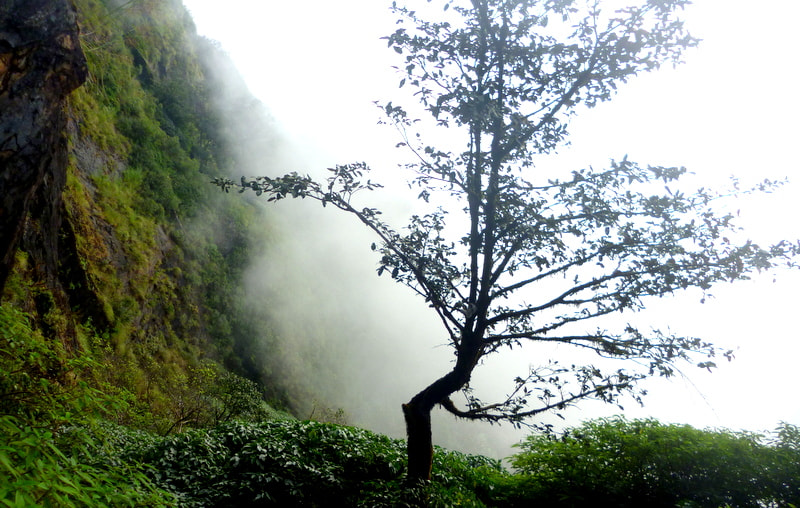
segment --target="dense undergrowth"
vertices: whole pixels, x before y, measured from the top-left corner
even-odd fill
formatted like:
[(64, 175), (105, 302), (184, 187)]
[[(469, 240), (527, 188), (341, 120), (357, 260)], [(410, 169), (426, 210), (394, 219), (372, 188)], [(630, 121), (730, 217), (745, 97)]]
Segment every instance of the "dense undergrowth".
[[(23, 313), (0, 305), (0, 504), (6, 506), (499, 506), (539, 506), (574, 507), (598, 504), (610, 506), (719, 507), (796, 506), (800, 500), (800, 428), (785, 424), (769, 439), (756, 434), (698, 430), (684, 425), (662, 425), (655, 421), (602, 420), (583, 424), (561, 436), (531, 435), (512, 459), (513, 473), (505, 469), (498, 460), (439, 449), (435, 455), (431, 484), (413, 487), (405, 485), (405, 442), (360, 429), (336, 424), (297, 420), (266, 405), (253, 383), (238, 377), (233, 384), (219, 379), (194, 385), (195, 429), (172, 429), (162, 435), (118, 423), (137, 413), (136, 395), (121, 388), (87, 383), (91, 370), (106, 368), (88, 354), (67, 358), (57, 342), (50, 341), (32, 328)], [(149, 427), (138, 417), (139, 427)]]

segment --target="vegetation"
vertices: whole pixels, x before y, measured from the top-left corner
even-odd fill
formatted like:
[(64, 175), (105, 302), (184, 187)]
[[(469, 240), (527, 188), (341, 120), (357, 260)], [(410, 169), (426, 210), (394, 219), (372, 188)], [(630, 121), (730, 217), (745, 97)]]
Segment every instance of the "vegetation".
[(0, 305), (0, 502), (4, 506), (24, 507), (35, 506), (166, 506), (171, 498), (156, 487), (136, 464), (122, 462), (98, 468), (91, 463), (90, 447), (97, 446), (97, 437), (83, 430), (64, 433), (65, 429), (78, 425), (91, 429), (96, 418), (103, 415), (109, 418), (125, 406), (126, 397), (112, 390), (102, 391), (79, 379), (88, 375), (88, 369), (98, 366), (90, 357), (67, 358), (59, 344), (45, 338), (31, 327), (23, 313)]
[[(590, 422), (559, 437), (534, 434), (522, 444), (509, 472), (497, 460), (439, 449), (434, 456), (430, 484), (407, 489), (406, 443), (357, 428), (316, 421), (300, 421), (267, 403), (290, 406), (287, 383), (272, 375), (269, 336), (254, 331), (271, 327), (246, 311), (239, 283), (252, 250), (271, 238), (257, 207), (212, 191), (207, 180), (226, 176), (235, 162), (212, 92), (218, 85), (209, 67), (225, 60), (213, 44), (197, 38), (179, 0), (76, 0), (91, 75), (87, 84), (70, 97), (70, 111), (77, 129), (70, 135), (71, 155), (59, 241), (59, 271), (55, 281), (41, 275), (35, 252), (19, 250), (15, 270), (0, 294), (0, 506), (360, 506), (563, 506), (582, 505), (592, 488), (599, 504), (650, 503), (689, 506), (751, 506), (750, 502), (787, 506), (799, 500), (800, 429), (785, 424), (771, 437), (620, 420)], [(383, 269), (402, 281), (406, 273), (386, 245)], [(321, 406), (311, 416), (343, 423), (344, 414)], [(435, 212), (414, 222), (435, 231), (439, 220)], [(561, 185), (564, 191), (591, 190), (573, 182)], [(429, 241), (412, 235), (403, 241)]]
[(128, 410), (130, 397), (113, 396), (67, 380), (77, 365), (57, 361), (60, 352), (49, 350), (20, 314), (0, 307), (0, 379), (4, 379), (0, 425), (0, 503), (4, 506), (388, 506), (585, 506), (586, 502), (614, 506), (688, 506), (705, 507), (794, 506), (800, 499), (800, 428), (785, 424), (770, 438), (748, 433), (697, 430), (687, 426), (663, 425), (654, 421), (598, 420), (567, 431), (560, 437), (535, 433), (525, 440), (511, 462), (515, 471), (509, 472), (493, 459), (443, 450), (436, 451), (431, 482), (423, 487), (407, 489), (405, 442), (360, 429), (335, 424), (296, 420), (274, 412), (247, 423), (247, 413), (213, 427), (162, 436), (108, 422), (108, 418)]
[[(266, 506), (382, 506), (419, 505), (413, 498), (403, 501), (407, 495), (419, 496), (423, 493), (408, 493), (403, 489), (404, 443), (360, 429), (329, 424), (291, 420), (276, 420), (268, 423), (247, 425), (236, 423), (221, 426), (209, 431), (198, 430), (154, 441), (145, 448), (134, 442), (122, 453), (151, 465), (155, 481), (165, 486), (189, 506), (261, 505)], [(437, 488), (432, 490), (439, 506), (452, 506), (455, 499), (476, 503), (474, 486), (486, 483), (482, 478), (484, 469), (501, 473), (498, 461), (446, 451), (437, 465)]]
[[(266, 237), (250, 230), (260, 219), (258, 209), (238, 200), (222, 199), (208, 188), (209, 175), (219, 175), (232, 164), (212, 95), (214, 86), (203, 63), (217, 57), (218, 48), (197, 36), (181, 1), (135, 1), (76, 0), (83, 48), (91, 70), (87, 84), (71, 95), (68, 110), (76, 129), (69, 131), (70, 156), (60, 230), (46, 232), (59, 241), (57, 273), (43, 273), (38, 251), (18, 250), (14, 271), (0, 291), (0, 504), (14, 506), (156, 506), (173, 503), (172, 497), (155, 488), (137, 464), (117, 462), (96, 466), (91, 459), (107, 446), (106, 421), (161, 435), (191, 427), (207, 427), (230, 421), (258, 421), (286, 415), (267, 404), (266, 399), (286, 404), (280, 383), (270, 383), (269, 361), (244, 305), (239, 282), (253, 247)], [(196, 222), (206, 227), (184, 227)]]
[[(422, 135), (425, 123), (391, 102), (384, 107), (388, 120), (396, 126), (415, 160), (407, 165), (428, 212), (413, 216), (403, 231), (384, 222), (378, 209), (359, 205), (355, 194), (380, 187), (367, 178), (364, 163), (337, 165), (325, 184), (293, 172), (282, 177), (215, 181), (223, 189), (251, 190), (271, 201), (292, 197), (310, 198), (352, 214), (378, 237), (372, 248), (381, 254), (378, 275), (386, 273), (424, 299), (441, 320), (444, 334), (457, 359), (454, 366), (403, 405), (407, 430), (410, 479), (426, 481), (430, 476), (432, 456), (430, 412), (438, 405), (460, 418), (518, 424), (545, 411), (559, 411), (588, 397), (615, 404), (626, 394), (641, 402), (637, 381), (652, 376), (671, 376), (679, 362), (695, 362), (700, 368), (714, 368), (717, 358), (731, 355), (700, 339), (603, 320), (606, 316), (643, 309), (646, 300), (694, 287), (706, 292), (717, 283), (738, 280), (779, 263), (793, 264), (800, 244), (785, 242), (763, 248), (749, 241), (736, 242), (735, 216), (715, 211), (713, 204), (720, 195), (705, 189), (684, 191), (680, 179), (686, 168), (645, 165), (623, 158), (603, 169), (585, 168), (566, 174), (546, 168), (542, 156), (551, 154), (567, 140), (569, 119), (580, 110), (611, 99), (621, 84), (642, 73), (680, 62), (683, 52), (697, 44), (678, 16), (687, 0), (648, 1), (616, 11), (602, 2), (489, 0), (443, 1), (443, 21), (427, 21), (412, 9), (393, 5), (401, 27), (385, 39), (403, 59), (401, 86), (412, 86), (435, 129), (451, 129), (451, 136), (437, 146)], [(490, 355), (524, 344), (535, 356), (537, 346), (558, 345), (565, 361), (540, 353), (540, 364), (511, 378), (506, 399), (484, 402), (470, 383), (473, 370)], [(450, 397), (460, 390), (466, 397), (461, 408)], [(467, 223), (451, 218), (463, 211), (469, 218)], [(774, 184), (765, 181), (759, 190), (769, 190)], [(583, 353), (596, 353), (594, 362)]]
[(601, 498), (606, 505), (623, 507), (728, 506), (742, 507), (787, 506), (800, 504), (797, 455), (797, 428), (784, 423), (775, 433), (776, 439), (767, 447), (763, 436), (751, 433), (736, 433), (724, 430), (699, 430), (686, 425), (665, 425), (653, 420), (629, 421), (617, 418), (584, 423), (559, 437), (540, 435), (529, 436), (519, 447), (523, 450), (512, 459), (512, 466), (521, 473), (516, 480), (526, 499), (532, 503), (540, 502), (549, 506), (584, 506)]
[(214, 93), (218, 87), (210, 65), (222, 58), (216, 45), (197, 36), (182, 2), (154, 0), (130, 2), (77, 0), (82, 45), (91, 71), (87, 83), (70, 97), (69, 109), (77, 127), (70, 135), (70, 156), (61, 230), (50, 233), (59, 238), (59, 273), (42, 275), (39, 270), (42, 261), (23, 249), (18, 252), (16, 269), (0, 294), (4, 308), (17, 309), (29, 317), (31, 327), (48, 340), (58, 340), (64, 362), (91, 356), (98, 365), (75, 377), (96, 387), (114, 387), (134, 395), (136, 409), (127, 413), (125, 423), (163, 434), (186, 426), (208, 426), (230, 418), (230, 407), (208, 405), (210, 398), (228, 405), (245, 392), (287, 406), (286, 387), (270, 373), (277, 361), (269, 353), (269, 333), (256, 333), (256, 328), (270, 329), (247, 309), (241, 279), (254, 249), (269, 238), (267, 221), (257, 206), (223, 197), (209, 188), (208, 179), (228, 172), (233, 161)]

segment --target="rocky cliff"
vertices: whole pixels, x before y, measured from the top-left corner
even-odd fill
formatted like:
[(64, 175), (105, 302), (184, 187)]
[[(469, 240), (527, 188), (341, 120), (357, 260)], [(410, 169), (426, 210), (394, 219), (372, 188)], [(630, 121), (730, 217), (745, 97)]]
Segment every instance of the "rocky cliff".
[(13, 0), (0, 3), (0, 128), (0, 256), (0, 292), (14, 264), (15, 254), (21, 238), (25, 237), (26, 249), (35, 253), (40, 276), (52, 286), (57, 288), (58, 234), (62, 219), (62, 192), (66, 182), (67, 160), (67, 117), (65, 110), (67, 95), (83, 83), (87, 75), (86, 61), (80, 45), (75, 7), (67, 0)]
[[(232, 68), (216, 45), (199, 37), (181, 0), (74, 0), (0, 0), (0, 304), (23, 311), (38, 333), (64, 345), (69, 355), (90, 354), (100, 363), (93, 377), (134, 395), (137, 409), (124, 418), (141, 418), (143, 425), (162, 432), (185, 425), (203, 424), (214, 408), (198, 406), (197, 394), (232, 371), (259, 382), (269, 398), (285, 400), (282, 384), (271, 374), (268, 323), (248, 311), (240, 282), (253, 249), (269, 238), (262, 209), (218, 192), (208, 181), (229, 171), (237, 158), (227, 138), (218, 95), (231, 76), (219, 79), (220, 64), (229, 74)], [(232, 95), (242, 102), (231, 101), (231, 89), (224, 90), (227, 114), (253, 115), (253, 100), (240, 88)]]

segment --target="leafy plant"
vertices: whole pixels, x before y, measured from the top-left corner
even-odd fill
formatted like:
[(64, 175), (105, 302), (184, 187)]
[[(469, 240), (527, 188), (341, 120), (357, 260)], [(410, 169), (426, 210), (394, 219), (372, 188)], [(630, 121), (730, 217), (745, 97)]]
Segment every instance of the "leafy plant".
[(76, 380), (80, 373), (85, 372), (94, 364), (90, 357), (69, 357), (59, 342), (45, 339), (41, 333), (32, 329), (27, 315), (12, 306), (5, 304), (0, 306), (0, 414), (15, 417), (56, 427), (63, 418), (70, 416), (73, 411), (77, 411), (77, 417), (82, 417), (99, 409), (97, 398), (100, 392), (90, 388), (85, 381)]
[(113, 466), (92, 464), (87, 450), (99, 446), (93, 436), (83, 433), (59, 434), (45, 428), (37, 427), (11, 416), (1, 416), (0, 424), (0, 506), (16, 507), (51, 506), (67, 507), (90, 506), (103, 506), (158, 507), (175, 505), (172, 496), (156, 487), (136, 464), (118, 462)]
[(771, 493), (779, 506), (800, 506), (800, 457), (800, 427), (783, 422), (774, 432), (774, 438), (770, 443), (773, 448), (769, 453), (770, 457), (768, 477), (770, 481)]
[(126, 461), (146, 463), (150, 477), (155, 483), (173, 493), (184, 506), (228, 506), (237, 505), (260, 506), (419, 506), (420, 501), (427, 500), (431, 506), (484, 506), (474, 491), (488, 483), (486, 471), (501, 472), (500, 462), (485, 458), (440, 450), (434, 469), (434, 483), (428, 487), (408, 492), (403, 483), (405, 465), (404, 442), (361, 429), (311, 421), (276, 420), (257, 424), (230, 422), (208, 430), (193, 430), (177, 435), (154, 439), (125, 438), (123, 430), (116, 441), (116, 455)]
[(90, 369), (99, 365), (89, 356), (70, 357), (57, 341), (47, 340), (38, 332), (32, 330), (25, 313), (4, 304), (0, 308), (0, 480), (0, 505), (17, 507), (38, 506), (167, 506), (171, 497), (157, 489), (135, 464), (118, 463), (112, 467), (97, 467), (90, 463), (88, 449), (99, 445), (91, 433), (66, 431), (77, 425), (92, 428), (98, 415), (117, 410), (125, 402), (90, 386), (85, 380)]
[(511, 463), (520, 474), (516, 479), (516, 504), (545, 503), (549, 506), (582, 506), (592, 503), (623, 507), (656, 506), (670, 507), (691, 506), (715, 508), (727, 505), (741, 507), (786, 506), (788, 502), (796, 502), (800, 483), (775, 466), (800, 461), (800, 455), (795, 450), (791, 459), (780, 446), (768, 445), (762, 435), (724, 430), (699, 430), (686, 425), (666, 425), (653, 420), (629, 421), (619, 417), (592, 421), (569, 430), (559, 437), (551, 435), (531, 435), (518, 446), (523, 450), (513, 457)]

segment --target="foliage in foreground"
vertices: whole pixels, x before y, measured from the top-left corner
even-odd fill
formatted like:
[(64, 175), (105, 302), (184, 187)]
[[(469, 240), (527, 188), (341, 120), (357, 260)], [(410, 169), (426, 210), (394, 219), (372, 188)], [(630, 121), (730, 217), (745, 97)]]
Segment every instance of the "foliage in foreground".
[(405, 461), (403, 442), (358, 429), (315, 422), (297, 422), (266, 406), (251, 382), (230, 374), (219, 376), (210, 365), (197, 370), (192, 378), (175, 385), (176, 401), (173, 430), (206, 421), (217, 424), (213, 429), (194, 429), (166, 436), (107, 422), (134, 422), (143, 428), (153, 428), (138, 414), (136, 397), (108, 385), (92, 386), (90, 370), (109, 369), (87, 354), (75, 357), (31, 327), (27, 314), (4, 304), (0, 308), (0, 506), (138, 506), (325, 505), (335, 501), (350, 506), (418, 506), (423, 495), (435, 506), (477, 505), (474, 488), (485, 483), (483, 469), (501, 472), (499, 462), (452, 452), (438, 454), (435, 487), (407, 493), (403, 488)]
[(91, 450), (92, 466), (119, 468), (138, 463), (152, 484), (174, 496), (177, 506), (515, 506), (575, 507), (590, 504), (623, 507), (730, 507), (796, 506), (800, 498), (800, 429), (784, 423), (771, 440), (759, 435), (721, 430), (700, 430), (684, 425), (665, 425), (653, 420), (629, 421), (619, 418), (587, 422), (559, 436), (534, 434), (524, 441), (511, 461), (516, 471), (512, 474), (494, 459), (438, 449), (433, 466), (432, 482), (420, 488), (407, 488), (405, 442), (361, 429), (311, 421), (281, 420), (251, 424), (230, 422), (211, 429), (197, 429), (165, 438), (112, 425), (94, 427), (104, 445)]
[(263, 421), (280, 415), (266, 411), (250, 383), (235, 377), (216, 377), (210, 367), (197, 372), (205, 374), (183, 387), (177, 395), (189, 419), (174, 422), (199, 422), (194, 410), (202, 410), (217, 426), (164, 436), (103, 421), (134, 422), (127, 414), (136, 410), (135, 396), (107, 385), (90, 384), (90, 370), (108, 368), (87, 355), (71, 355), (56, 341), (48, 340), (31, 326), (25, 314), (6, 305), (0, 307), (0, 506), (329, 506), (577, 506), (598, 500), (613, 506), (792, 506), (800, 503), (800, 428), (784, 424), (770, 441), (756, 434), (696, 430), (687, 426), (663, 425), (651, 420), (628, 422), (622, 419), (591, 421), (560, 436), (532, 435), (520, 445), (521, 451), (511, 460), (518, 473), (507, 473), (496, 460), (441, 450), (434, 455), (432, 482), (422, 488), (407, 489), (405, 442), (356, 428), (286, 419)]
[(426, 488), (406, 490), (404, 486), (405, 442), (361, 429), (311, 421), (275, 420), (259, 424), (228, 423), (211, 430), (194, 430), (181, 434), (152, 440), (144, 446), (139, 439), (124, 439), (117, 453), (128, 460), (140, 461), (148, 465), (151, 476), (156, 483), (176, 495), (184, 506), (418, 506), (423, 496), (431, 506), (483, 506), (476, 493), (489, 489), (489, 473), (502, 474), (500, 462), (483, 457), (443, 451), (437, 455), (433, 483)]
[(407, 488), (405, 442), (360, 429), (327, 423), (286, 419), (255, 423), (231, 421), (209, 429), (193, 429), (166, 437), (88, 418), (79, 425), (62, 424), (57, 430), (23, 424), (23, 418), (7, 415), (0, 418), (0, 506), (476, 506), (584, 506), (588, 503), (618, 506), (708, 507), (793, 506), (800, 498), (800, 428), (784, 424), (770, 441), (757, 434), (699, 430), (686, 426), (660, 424), (654, 420), (634, 421), (615, 419), (587, 422), (559, 437), (535, 434), (526, 439), (511, 461), (517, 472), (509, 473), (494, 459), (438, 449), (433, 466), (432, 482), (420, 488)]
[(620, 418), (587, 422), (559, 437), (533, 434), (518, 446), (523, 450), (513, 458), (512, 464), (520, 473), (515, 479), (518, 496), (527, 502), (556, 507), (585, 506), (601, 498), (606, 505), (620, 507), (673, 507), (677, 506), (708, 507), (728, 506), (741, 507), (785, 506), (800, 504), (800, 435), (796, 426), (782, 424), (769, 444), (758, 434), (720, 430), (699, 430), (687, 425), (666, 425), (653, 420), (628, 421)]
[(29, 425), (17, 418), (3, 415), (0, 419), (0, 506), (19, 507), (50, 506), (66, 507), (89, 506), (132, 506), (153, 507), (174, 505), (174, 500), (170, 494), (156, 487), (155, 483), (146, 476), (138, 464), (131, 462), (119, 462), (115, 464), (91, 464), (88, 449), (101, 446), (95, 437), (83, 431), (66, 435), (55, 433), (50, 430)]
[[(404, 490), (404, 443), (363, 430), (318, 422), (297, 422), (266, 406), (246, 380), (230, 375), (216, 377), (211, 367), (200, 370), (196, 380), (187, 379), (184, 386), (176, 385), (177, 397), (190, 421), (176, 417), (175, 423), (197, 423), (199, 410), (218, 425), (211, 429), (192, 429), (166, 437), (107, 421), (133, 422), (147, 429), (153, 427), (130, 415), (138, 406), (135, 396), (108, 385), (92, 386), (90, 370), (110, 368), (87, 355), (74, 358), (57, 341), (49, 340), (32, 328), (27, 315), (4, 304), (0, 308), (0, 506), (203, 506), (258, 505), (267, 506), (344, 504), (350, 506), (418, 506), (423, 498), (432, 506), (482, 506), (475, 494), (489, 487), (485, 470), (501, 474), (500, 463), (494, 460), (447, 451), (437, 455), (435, 482), (428, 489)], [(199, 382), (207, 376), (212, 383)]]
[[(153, 413), (140, 414), (141, 404), (131, 393), (93, 379), (93, 372), (111, 369), (87, 353), (81, 354), (66, 351), (61, 343), (32, 328), (28, 315), (8, 305), (0, 305), (0, 506), (161, 506), (174, 504), (173, 496), (157, 486), (138, 462), (119, 458), (119, 433), (131, 436), (139, 445), (157, 439), (156, 435), (103, 423), (103, 419), (137, 423), (146, 428), (152, 428)], [(197, 381), (185, 380), (175, 395), (173, 429), (178, 424), (262, 419), (282, 415), (266, 404), (252, 382), (229, 373), (218, 376), (210, 364), (200, 371), (206, 375)]]
[[(135, 462), (111, 462), (99, 465), (91, 463), (92, 451), (103, 447), (95, 422), (98, 417), (110, 415), (127, 407), (127, 397), (120, 393), (91, 386), (85, 380), (89, 370), (99, 365), (89, 356), (70, 357), (59, 342), (47, 339), (39, 332), (32, 329), (25, 314), (5, 305), (0, 307), (0, 506), (24, 507), (41, 506), (166, 506), (171, 504), (172, 496), (156, 487)], [(68, 433), (64, 429), (80, 425)]]

